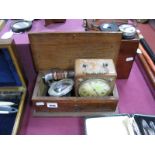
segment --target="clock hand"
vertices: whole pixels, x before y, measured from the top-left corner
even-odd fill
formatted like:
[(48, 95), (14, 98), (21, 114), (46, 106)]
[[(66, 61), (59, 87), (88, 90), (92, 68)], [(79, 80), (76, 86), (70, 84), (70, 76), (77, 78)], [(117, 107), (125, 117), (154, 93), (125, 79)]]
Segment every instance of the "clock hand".
[(96, 88), (93, 88), (92, 84), (90, 83), (91, 88), (93, 89), (97, 96), (99, 96), (98, 92), (94, 89)]

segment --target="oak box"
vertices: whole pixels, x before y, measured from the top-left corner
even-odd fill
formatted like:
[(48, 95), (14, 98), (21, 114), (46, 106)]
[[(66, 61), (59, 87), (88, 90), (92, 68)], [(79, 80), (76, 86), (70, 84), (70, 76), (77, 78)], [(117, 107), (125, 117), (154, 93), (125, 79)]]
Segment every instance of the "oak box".
[(93, 115), (98, 113), (109, 112), (114, 112), (116, 108), (118, 100), (118, 96), (117, 87), (115, 86), (112, 93), (108, 96), (102, 97), (76, 97), (74, 91), (71, 97), (55, 97), (47, 96), (48, 87), (43, 81), (42, 76), (49, 70), (57, 68), (57, 69), (70, 70), (74, 70), (75, 59), (113, 59), (115, 66), (116, 64), (119, 50), (121, 41), (121, 33), (117, 32), (118, 33), (110, 33), (88, 32), (67, 32), (63, 33), (57, 32), (50, 33), (29, 33), (30, 45), (35, 67), (38, 74), (32, 98), (34, 113), (38, 116), (48, 115), (53, 116), (77, 116), (89, 115), (89, 114)]

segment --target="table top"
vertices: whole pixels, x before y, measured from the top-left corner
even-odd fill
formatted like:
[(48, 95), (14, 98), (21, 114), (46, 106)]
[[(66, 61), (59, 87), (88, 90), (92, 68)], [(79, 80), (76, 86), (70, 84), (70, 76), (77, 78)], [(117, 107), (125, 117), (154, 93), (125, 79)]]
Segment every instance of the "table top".
[[(81, 19), (67, 19), (65, 23), (54, 23), (47, 26), (45, 26), (45, 20), (41, 19), (43, 20), (34, 20), (33, 23), (31, 30), (28, 31), (23, 33), (13, 33), (13, 39), (14, 39), (16, 44), (29, 44), (28, 33), (31, 32), (59, 32), (57, 31), (62, 32), (78, 32), (85, 31), (83, 25), (83, 20)], [(14, 21), (12, 20), (8, 20), (5, 26), (0, 33), (0, 37), (5, 33), (10, 31), (10, 27), (12, 22)]]

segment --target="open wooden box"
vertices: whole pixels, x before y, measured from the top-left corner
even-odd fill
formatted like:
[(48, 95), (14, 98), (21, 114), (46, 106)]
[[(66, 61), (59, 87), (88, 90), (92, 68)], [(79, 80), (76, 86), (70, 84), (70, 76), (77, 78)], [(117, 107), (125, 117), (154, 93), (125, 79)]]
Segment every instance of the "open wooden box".
[[(0, 39), (0, 101), (14, 102), (16, 105), (13, 107), (18, 109), (17, 113), (7, 114), (0, 114), (0, 134), (4, 134), (6, 135), (13, 134), (18, 134), (18, 133), (20, 126), (20, 121), (21, 121), (24, 104), (26, 93), (26, 87), (24, 79), (21, 71), (20, 66), (17, 60), (15, 50), (14, 42), (12, 39), (8, 39), (4, 40)], [(7, 97), (9, 96), (5, 95), (9, 93), (11, 93), (13, 95), (11, 97)], [(14, 93), (15, 95), (13, 96)]]
[(49, 115), (54, 116), (67, 116), (80, 115), (80, 116), (105, 112), (114, 112), (116, 108), (118, 100), (118, 94), (116, 86), (115, 87), (112, 94), (110, 96), (102, 97), (78, 97), (74, 96), (68, 97), (54, 97), (46, 96), (48, 87), (43, 83), (42, 77), (47, 71), (55, 68), (69, 70), (74, 70), (74, 64), (76, 59), (83, 58), (88, 58), (113, 59), (116, 66), (117, 58), (120, 46), (121, 38), (121, 33), (117, 32), (118, 33), (111, 33), (89, 32), (67, 32), (63, 33), (57, 32), (51, 33), (29, 33), (29, 37), (30, 41), (32, 54), (36, 70), (38, 72), (38, 76), (36, 82), (32, 98), (33, 105), (34, 111), (37, 116)]

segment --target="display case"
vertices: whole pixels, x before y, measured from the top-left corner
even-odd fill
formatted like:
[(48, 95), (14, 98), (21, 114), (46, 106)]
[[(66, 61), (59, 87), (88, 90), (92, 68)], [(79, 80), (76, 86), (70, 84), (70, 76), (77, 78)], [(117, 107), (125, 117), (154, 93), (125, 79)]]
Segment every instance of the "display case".
[(26, 95), (26, 86), (22, 72), (18, 61), (16, 55), (15, 51), (16, 53), (14, 42), (12, 39), (8, 39), (2, 40), (1, 38), (0, 43), (0, 134), (3, 135), (18, 134), (20, 127), (24, 105), (24, 103)]

